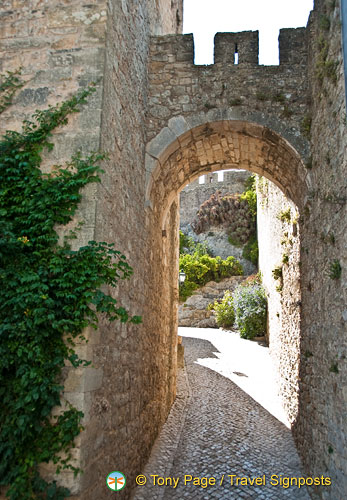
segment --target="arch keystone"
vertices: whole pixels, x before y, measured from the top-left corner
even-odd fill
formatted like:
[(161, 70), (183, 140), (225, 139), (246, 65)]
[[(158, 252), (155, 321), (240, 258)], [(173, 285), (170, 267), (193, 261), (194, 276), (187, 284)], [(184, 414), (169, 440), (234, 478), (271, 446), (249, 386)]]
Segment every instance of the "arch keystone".
[(176, 135), (170, 128), (166, 127), (161, 130), (161, 132), (149, 142), (146, 148), (146, 152), (151, 156), (158, 159), (165, 161), (170, 155), (180, 147), (179, 143), (178, 143)]
[(180, 115), (172, 118), (168, 121), (168, 127), (176, 136), (178, 138), (186, 132), (188, 132), (190, 129), (184, 117)]

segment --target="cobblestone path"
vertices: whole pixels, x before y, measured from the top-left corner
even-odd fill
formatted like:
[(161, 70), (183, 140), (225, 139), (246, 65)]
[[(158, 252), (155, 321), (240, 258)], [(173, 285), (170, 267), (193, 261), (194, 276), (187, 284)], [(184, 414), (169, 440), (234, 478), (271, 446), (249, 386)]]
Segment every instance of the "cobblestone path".
[[(289, 430), (229, 379), (210, 369), (197, 363), (197, 358), (214, 358), (216, 349), (209, 341), (196, 338), (184, 338), (186, 371), (180, 370), (177, 399), (168, 419), (156, 443), (149, 461), (144, 471), (147, 478), (146, 486), (138, 487), (133, 498), (137, 500), (230, 499), (293, 499), (297, 500), (310, 499), (306, 489), (293, 486), (284, 489), (280, 484), (270, 484), (272, 475), (277, 475), (275, 479), (302, 476), (299, 459)], [(184, 475), (202, 478), (216, 477), (216, 484), (205, 488), (191, 483), (184, 484)], [(150, 474), (165, 478), (180, 478), (177, 487), (154, 485)], [(235, 477), (245, 477), (252, 478), (265, 478), (265, 485), (235, 485)], [(232, 486), (230, 475), (235, 475)]]

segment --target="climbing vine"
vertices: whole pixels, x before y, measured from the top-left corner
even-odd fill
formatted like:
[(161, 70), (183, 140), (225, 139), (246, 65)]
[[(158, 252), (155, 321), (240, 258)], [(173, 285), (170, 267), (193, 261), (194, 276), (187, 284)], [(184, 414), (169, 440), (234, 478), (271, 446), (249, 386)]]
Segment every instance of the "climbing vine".
[(20, 78), (20, 70), (17, 70), (13, 72), (7, 72), (7, 75), (1, 79), (0, 84), (0, 115), (10, 105), (15, 94), (18, 89), (24, 85)]
[[(71, 405), (56, 418), (51, 415), (53, 407), (61, 405), (62, 389), (62, 369), (68, 362), (72, 367), (87, 366), (88, 362), (79, 358), (74, 349), (76, 341), (83, 339), (83, 331), (88, 325), (97, 326), (99, 313), (104, 313), (110, 321), (139, 322), (140, 317), (129, 317), (128, 313), (99, 288), (104, 284), (114, 287), (121, 280), (130, 277), (132, 270), (124, 256), (109, 243), (93, 241), (78, 250), (72, 250), (68, 239), (59, 245), (56, 226), (70, 223), (81, 199), (81, 189), (89, 183), (99, 181), (100, 163), (104, 158), (104, 154), (92, 153), (84, 157), (76, 152), (67, 166), (57, 166), (52, 173), (44, 174), (40, 169), (42, 151), (53, 147), (49, 139), (54, 128), (67, 123), (68, 115), (77, 112), (95, 88), (91, 86), (63, 103), (43, 111), (36, 111), (32, 119), (24, 123), (22, 132), (7, 131), (0, 141), (0, 281), (0, 398), (2, 402), (0, 413), (0, 484), (7, 487), (7, 496), (12, 500), (51, 499), (59, 500), (68, 496), (68, 491), (39, 477), (38, 464), (53, 462), (58, 473), (63, 469), (77, 470), (70, 463), (74, 438), (80, 433), (83, 414)], [(0, 82), (0, 92), (4, 91), (8, 97), (20, 84), (17, 75), (9, 74)], [(12, 101), (4, 96), (8, 104)]]

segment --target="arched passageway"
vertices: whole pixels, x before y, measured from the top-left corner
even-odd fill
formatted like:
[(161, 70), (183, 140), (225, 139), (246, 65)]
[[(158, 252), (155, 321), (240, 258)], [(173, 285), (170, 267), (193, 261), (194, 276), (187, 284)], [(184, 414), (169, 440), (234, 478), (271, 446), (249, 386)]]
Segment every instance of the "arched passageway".
[[(172, 139), (172, 135), (163, 130), (147, 147), (147, 180), (146, 191), (147, 221), (150, 238), (150, 260), (155, 271), (157, 287), (153, 291), (158, 299), (152, 301), (158, 324), (165, 324), (160, 333), (171, 347), (167, 355), (170, 360), (170, 351), (175, 357), (176, 348), (178, 288), (177, 280), (178, 266), (178, 194), (182, 188), (202, 174), (223, 169), (232, 168), (246, 169), (267, 178), (277, 186), (299, 211), (304, 205), (308, 190), (309, 180), (306, 169), (299, 154), (288, 141), (272, 130), (259, 124), (236, 120), (222, 120), (199, 124)], [(300, 355), (300, 307), (292, 304), (300, 304), (300, 284), (298, 283), (295, 294), (289, 289), (293, 284), (294, 278), (287, 281), (288, 285), (280, 300), (284, 313), (280, 323), (286, 326), (291, 325), (290, 340), (284, 343), (280, 333), (275, 343), (277, 351), (276, 355), (281, 361), (284, 383), (280, 386), (287, 401), (286, 406), (292, 422), (298, 413), (298, 367)], [(169, 372), (172, 382), (172, 394), (175, 390), (175, 369), (169, 364)], [(296, 256), (296, 263), (298, 268), (299, 250)], [(294, 280), (298, 281), (299, 269)], [(273, 301), (271, 293), (268, 300)], [(270, 259), (268, 265), (274, 264)]]

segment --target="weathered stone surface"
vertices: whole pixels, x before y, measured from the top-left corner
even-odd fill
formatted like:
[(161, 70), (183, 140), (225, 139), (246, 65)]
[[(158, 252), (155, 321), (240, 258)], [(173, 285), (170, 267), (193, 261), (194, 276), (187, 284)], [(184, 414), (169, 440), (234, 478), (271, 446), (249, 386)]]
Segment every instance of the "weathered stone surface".
[[(346, 455), (342, 450), (347, 450), (347, 432), (343, 422), (347, 404), (346, 394), (342, 389), (347, 386), (346, 343), (346, 323), (342, 316), (346, 301), (346, 249), (347, 245), (346, 216), (347, 191), (346, 187), (347, 149), (346, 106), (344, 90), (343, 61), (341, 47), (340, 3), (320, 0), (315, 2), (315, 10), (311, 15), (308, 27), (310, 32), (309, 51), (309, 76), (312, 100), (310, 137), (312, 152), (312, 186), (306, 199), (300, 227), (301, 240), (301, 274), (302, 296), (301, 327), (301, 361), (299, 369), (299, 416), (293, 427), (295, 439), (306, 470), (315, 472), (328, 470), (333, 486), (328, 490), (322, 487), (317, 490), (317, 496), (324, 499), (344, 498), (347, 487), (347, 464)], [(341, 277), (331, 278), (331, 266), (335, 259), (341, 264)], [(322, 61), (322, 40), (327, 43), (327, 59)], [(329, 20), (324, 29), (321, 18)], [(336, 363), (338, 373), (333, 370)], [(327, 71), (329, 66), (336, 69)]]
[[(333, 486), (316, 490), (317, 498), (333, 500), (345, 498), (346, 440), (343, 418), (346, 406), (345, 320), (346, 240), (345, 220), (347, 145), (339, 11), (339, 2), (318, 0), (307, 30), (282, 31), (280, 67), (257, 66), (253, 47), (250, 60), (234, 64), (218, 63), (205, 67), (193, 65), (192, 36), (157, 36), (179, 32), (182, 22), (182, 2), (178, 0), (96, 2), (84, 0), (41, 2), (37, 0), (6, 0), (1, 4), (0, 67), (1, 72), (22, 67), (26, 83), (13, 107), (3, 113), (0, 127), (17, 129), (35, 109), (52, 105), (99, 77), (97, 91), (79, 116), (73, 116), (57, 140), (57, 151), (46, 155), (44, 168), (48, 171), (52, 163), (64, 162), (77, 147), (108, 150), (110, 160), (105, 163), (101, 186), (85, 195), (80, 212), (89, 216), (77, 245), (91, 238), (112, 242), (128, 256), (135, 272), (130, 281), (111, 293), (132, 313), (143, 314), (143, 325), (110, 325), (102, 319), (99, 332), (92, 341), (92, 359), (98, 374), (103, 369), (101, 388), (92, 385), (85, 395), (90, 411), (80, 443), (80, 463), (85, 472), (79, 483), (75, 480), (76, 499), (91, 500), (109, 498), (104, 476), (111, 467), (126, 471), (130, 488), (118, 493), (120, 499), (128, 498), (136, 474), (140, 472), (156, 436), (167, 415), (175, 395), (177, 348), (178, 193), (186, 184), (203, 174), (225, 168), (248, 169), (272, 180), (300, 209), (300, 281), (301, 287), (300, 340), (289, 323), (296, 289), (292, 299), (285, 291), (283, 326), (295, 343), (280, 347), (280, 362), (297, 373), (297, 343), (300, 350), (297, 416), (292, 427), (307, 475), (330, 475)], [(144, 164), (146, 145), (167, 128), (171, 131), (153, 171)], [(341, 277), (331, 278), (331, 265), (336, 259), (342, 265)], [(287, 401), (293, 396), (292, 374), (283, 385)], [(246, 35), (237, 41), (240, 54), (254, 36)], [(302, 133), (303, 122), (309, 124), (312, 117), (310, 139)], [(227, 45), (229, 36), (220, 36), (220, 43)], [(289, 272), (285, 278), (290, 285), (292, 279)], [(293, 282), (298, 278), (293, 266)], [(322, 15), (328, 19), (323, 28)]]
[(217, 173), (209, 174), (205, 176), (205, 182), (201, 185), (198, 180), (191, 183), (180, 192), (180, 226), (184, 228), (187, 225), (194, 219), (199, 208), (202, 203), (218, 190), (223, 194), (230, 193), (230, 194), (241, 193), (245, 190), (245, 181), (252, 174), (248, 171), (232, 170), (223, 173), (223, 180), (219, 181)]
[[(267, 292), (268, 304), (268, 340), (278, 379), (279, 394), (289, 422), (294, 422), (298, 416), (299, 406), (298, 394), (300, 355), (300, 319), (301, 307), (300, 266), (299, 213), (297, 207), (283, 195), (279, 188), (264, 178), (260, 178), (257, 183), (257, 212), (259, 259), (259, 268), (262, 274), (263, 284)], [(273, 272), (276, 268), (282, 272), (282, 278), (274, 279)]]
[[(152, 296), (146, 305), (156, 312), (151, 319), (148, 314), (144, 325), (137, 327), (102, 323), (98, 332), (91, 332), (89, 357), (93, 362), (93, 368), (68, 373), (66, 398), (85, 413), (84, 430), (77, 445), (79, 464), (85, 473), (77, 479), (63, 473), (57, 480), (70, 486), (75, 496), (83, 500), (108, 498), (109, 492), (105, 484), (105, 476), (111, 467), (126, 471), (130, 483), (145, 461), (160, 426), (164, 422), (175, 395), (176, 353), (177, 334), (174, 319), (171, 326), (162, 328), (156, 317), (167, 317), (167, 308), (174, 299), (166, 288), (161, 308), (147, 278), (149, 271), (144, 211), (145, 189), (144, 163), (147, 62), (150, 36), (179, 31), (182, 24), (182, 0), (161, 0), (154, 2), (67, 0), (51, 2), (6, 0), (0, 4), (0, 71), (14, 70), (21, 66), (23, 78), (28, 82), (15, 98), (13, 106), (3, 113), (0, 128), (1, 133), (7, 128), (19, 129), (23, 120), (29, 117), (35, 109), (55, 104), (92, 81), (97, 81), (97, 92), (90, 97), (82, 112), (71, 117), (68, 124), (52, 138), (57, 147), (45, 157), (44, 170), (49, 171), (52, 164), (69, 160), (71, 153), (81, 148), (84, 152), (101, 148), (108, 151), (110, 157), (100, 186), (85, 190), (83, 201), (75, 220), (86, 220), (75, 246), (82, 245), (93, 239), (112, 242), (145, 272), (142, 276), (136, 270), (131, 282), (123, 287), (120, 302), (134, 314), (143, 314), (145, 300)], [(133, 234), (134, 240), (123, 238), (128, 231)], [(129, 495), (130, 488), (119, 496), (126, 499)], [(170, 312), (170, 318), (174, 316), (174, 305)], [(105, 43), (106, 22), (109, 26)], [(52, 468), (46, 472), (51, 477)]]

